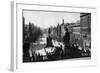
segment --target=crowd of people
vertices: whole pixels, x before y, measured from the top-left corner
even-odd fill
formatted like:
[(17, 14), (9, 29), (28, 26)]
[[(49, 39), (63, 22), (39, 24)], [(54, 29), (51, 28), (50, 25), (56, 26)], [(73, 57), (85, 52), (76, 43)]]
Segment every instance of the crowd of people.
[[(51, 31), (52, 31), (49, 27), (48, 31), (48, 35), (46, 39), (46, 45), (43, 49), (39, 50), (35, 50), (33, 53), (32, 49), (35, 47), (32, 47), (31, 51), (30, 48), (30, 43), (26, 43), (24, 46), (24, 50), (23, 51), (25, 52), (23, 52), (25, 56), (27, 56), (31, 57), (31, 61), (35, 61), (48, 60), (64, 59), (71, 58), (75, 58), (85, 56), (87, 53), (89, 57), (90, 55), (90, 48), (89, 50), (87, 49), (91, 47), (87, 46), (89, 45), (85, 39), (83, 44), (84, 44), (83, 50), (82, 47), (80, 45), (75, 43), (71, 44), (70, 43), (70, 32), (69, 32), (67, 27), (65, 30), (66, 31), (64, 37), (63, 35), (63, 40), (62, 44), (58, 44), (60, 43), (58, 41), (56, 46), (54, 42), (54, 41), (51, 35)], [(84, 38), (86, 39), (86, 35)], [(36, 60), (33, 60), (34, 59)]]

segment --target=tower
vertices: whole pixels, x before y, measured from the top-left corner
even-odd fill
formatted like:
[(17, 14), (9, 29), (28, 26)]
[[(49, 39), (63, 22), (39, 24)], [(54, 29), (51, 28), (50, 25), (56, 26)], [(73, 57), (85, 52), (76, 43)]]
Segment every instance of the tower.
[(62, 24), (64, 24), (64, 19), (62, 19)]

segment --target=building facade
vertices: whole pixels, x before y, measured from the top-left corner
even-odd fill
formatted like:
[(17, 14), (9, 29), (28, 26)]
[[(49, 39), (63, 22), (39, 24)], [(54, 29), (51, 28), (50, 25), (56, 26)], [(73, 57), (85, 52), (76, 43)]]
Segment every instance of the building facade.
[(81, 34), (84, 34), (82, 35), (87, 34), (91, 34), (91, 13), (81, 13), (80, 16), (81, 22), (80, 20), (81, 28)]

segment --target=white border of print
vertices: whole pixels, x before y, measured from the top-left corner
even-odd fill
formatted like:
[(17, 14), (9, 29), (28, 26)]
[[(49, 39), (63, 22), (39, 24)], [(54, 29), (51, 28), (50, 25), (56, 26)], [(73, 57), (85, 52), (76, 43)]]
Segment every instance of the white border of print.
[[(12, 62), (11, 69), (14, 71), (32, 71), (36, 70), (40, 69), (38, 70), (49, 69), (55, 69), (59, 68), (60, 70), (60, 68), (75, 67), (89, 66), (93, 66), (97, 64), (96, 60), (97, 62), (96, 49), (98, 48), (95, 48), (96, 44), (95, 44), (96, 42), (94, 37), (97, 35), (95, 35), (96, 31), (95, 29), (96, 21), (96, 8), (90, 7), (79, 7), (69, 6), (65, 6), (49, 5), (33, 4), (31, 3), (33, 2), (29, 3), (17, 2), (13, 2), (13, 6), (12, 10), (13, 8), (12, 15), (13, 15), (12, 20), (13, 27), (12, 31), (13, 29), (12, 35), (13, 33), (12, 38), (13, 36), (12, 41), (13, 39), (12, 43), (13, 47), (12, 45)], [(88, 59), (80, 60), (69, 60), (59, 61), (47, 62), (43, 62), (27, 63), (23, 63), (22, 58), (22, 31), (23, 33), (22, 26), (23, 28), (22, 19), (22, 10), (24, 9), (39, 10), (55, 11), (61, 11), (76, 12), (87, 12), (91, 13), (91, 29), (92, 27), (91, 33), (92, 31), (91, 37), (92, 35), (91, 41), (92, 39), (91, 44), (92, 46), (91, 51), (91, 55), (92, 53), (91, 59), (87, 60)]]

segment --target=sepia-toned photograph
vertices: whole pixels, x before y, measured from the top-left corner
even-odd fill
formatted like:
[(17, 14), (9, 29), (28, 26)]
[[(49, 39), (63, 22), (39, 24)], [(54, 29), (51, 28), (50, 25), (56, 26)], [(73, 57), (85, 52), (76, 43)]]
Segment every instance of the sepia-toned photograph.
[(65, 60), (76, 59), (76, 60), (81, 59), (91, 59), (91, 13), (73, 12), (61, 11), (57, 11), (39, 10), (30, 10), (24, 9), (22, 12), (22, 22), (23, 26), (22, 31), (23, 29), (22, 36), (23, 40), (22, 45), (23, 43), (22, 50), (22, 59), (23, 63), (36, 62), (56, 61), (63, 60), (61, 61)]

